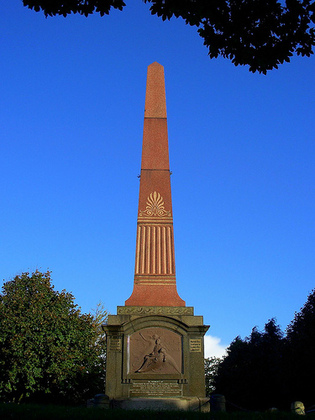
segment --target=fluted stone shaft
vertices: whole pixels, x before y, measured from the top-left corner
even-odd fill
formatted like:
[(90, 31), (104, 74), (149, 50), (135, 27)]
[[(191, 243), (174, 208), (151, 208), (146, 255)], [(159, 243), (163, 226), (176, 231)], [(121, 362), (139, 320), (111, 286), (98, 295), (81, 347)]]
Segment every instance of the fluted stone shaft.
[(137, 231), (134, 288), (131, 296), (124, 304), (128, 306), (185, 306), (185, 302), (179, 297), (176, 288), (173, 220), (171, 194), (169, 159), (166, 106), (164, 74), (164, 67), (155, 62), (148, 66), (146, 92), (142, 154), (139, 201)]

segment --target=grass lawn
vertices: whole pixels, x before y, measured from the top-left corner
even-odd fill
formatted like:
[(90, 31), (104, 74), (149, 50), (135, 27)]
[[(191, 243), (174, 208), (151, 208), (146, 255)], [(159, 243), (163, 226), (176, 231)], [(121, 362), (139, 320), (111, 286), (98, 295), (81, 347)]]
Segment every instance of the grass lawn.
[[(97, 408), (74, 407), (51, 405), (19, 404), (8, 404), (0, 403), (0, 419), (3, 420), (120, 420), (131, 419), (170, 420), (195, 420), (199, 419), (220, 420), (294, 420), (302, 420), (298, 415), (287, 412), (275, 412), (271, 413), (267, 412), (263, 413), (251, 412), (212, 413), (180, 412), (136, 411), (129, 411), (114, 409), (105, 410)], [(315, 420), (315, 414), (313, 413), (306, 416), (310, 420)]]

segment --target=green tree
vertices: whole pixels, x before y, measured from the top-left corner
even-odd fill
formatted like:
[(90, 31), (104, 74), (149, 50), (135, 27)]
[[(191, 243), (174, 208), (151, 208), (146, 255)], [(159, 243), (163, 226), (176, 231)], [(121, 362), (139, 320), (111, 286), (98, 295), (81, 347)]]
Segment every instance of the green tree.
[[(312, 55), (315, 42), (314, 24), (315, 20), (315, 4), (313, 0), (242, 0), (142, 0), (146, 3), (151, 3), (150, 11), (165, 20), (174, 16), (183, 18), (187, 24), (198, 27), (198, 33), (204, 39), (204, 44), (209, 50), (209, 58), (215, 58), (220, 55), (231, 60), (236, 65), (250, 65), (249, 70), (266, 74), (267, 70), (276, 68), (285, 61), (289, 62), (293, 54), (308, 56)], [(62, 15), (66, 17), (69, 13), (77, 13), (87, 16), (93, 13), (98, 13), (102, 16), (109, 13), (111, 8), (122, 10), (125, 5), (124, 0), (23, 0), (23, 5), (38, 12), (43, 11), (46, 16)]]
[(314, 356), (315, 352), (315, 288), (309, 295), (306, 302), (299, 312), (296, 312), (293, 320), (289, 325), (287, 329), (287, 379), (289, 397), (291, 401), (300, 400), (307, 406), (314, 404), (314, 394), (312, 386), (309, 385), (314, 382), (315, 372), (315, 360)]
[[(42, 273), (36, 270), (33, 274), (23, 273), (12, 280), (4, 283), (0, 297), (0, 396), (2, 400), (13, 401), (19, 401), (27, 399), (35, 399), (63, 402), (69, 401), (77, 402), (103, 390), (104, 386), (105, 363), (104, 356), (104, 340), (99, 328), (102, 316), (93, 316), (89, 314), (83, 314), (75, 303), (73, 295), (65, 291), (57, 292), (51, 284), (50, 272)], [(106, 314), (103, 310), (103, 319)]]
[(221, 363), (222, 359), (217, 357), (212, 357), (208, 358), (205, 358), (204, 362), (205, 370), (205, 377), (206, 391), (206, 395), (208, 396), (215, 391), (214, 380), (215, 376), (216, 377), (219, 365)]

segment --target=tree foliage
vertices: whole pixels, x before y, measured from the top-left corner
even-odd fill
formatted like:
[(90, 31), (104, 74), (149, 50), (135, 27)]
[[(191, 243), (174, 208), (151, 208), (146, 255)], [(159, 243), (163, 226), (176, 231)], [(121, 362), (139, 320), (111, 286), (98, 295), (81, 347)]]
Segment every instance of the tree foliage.
[(266, 409), (272, 407), (288, 409), (292, 401), (301, 401), (308, 407), (313, 406), (315, 402), (312, 385), (315, 375), (315, 288), (309, 295), (305, 304), (295, 315), (293, 320), (287, 328), (285, 336), (273, 318), (267, 322), (262, 332), (254, 328), (249, 336), (243, 340), (239, 336), (234, 339), (228, 348), (227, 355), (219, 364), (214, 380), (215, 392), (225, 395), (227, 401), (246, 409)]
[(315, 352), (315, 288), (309, 295), (306, 302), (299, 312), (295, 313), (295, 317), (289, 325), (287, 329), (287, 341), (288, 377), (287, 381), (289, 385), (289, 395), (292, 400), (301, 400), (308, 406), (314, 404), (315, 400), (313, 389), (310, 384), (314, 382), (315, 374), (315, 360), (314, 356)]
[(217, 357), (211, 357), (209, 358), (205, 358), (204, 362), (205, 372), (205, 373), (206, 395), (209, 396), (213, 391), (214, 393), (215, 389), (214, 380), (217, 374), (219, 365), (222, 361), (222, 359)]
[(266, 323), (262, 332), (254, 328), (249, 336), (243, 340), (239, 337), (236, 337), (227, 349), (227, 355), (219, 365), (217, 375), (215, 379), (215, 389), (216, 393), (225, 395), (226, 399), (242, 408), (253, 410), (259, 409), (264, 410), (274, 406), (279, 407), (283, 400), (282, 391), (282, 376), (281, 378), (283, 351), (284, 345), (283, 334), (273, 318)]
[(83, 314), (75, 303), (73, 295), (64, 291), (56, 292), (51, 284), (50, 272), (42, 273), (36, 270), (33, 274), (23, 273), (12, 280), (4, 283), (0, 297), (0, 399), (11, 401), (18, 401), (28, 399), (46, 400), (64, 402), (68, 401), (77, 402), (103, 390), (104, 384), (105, 363), (104, 356), (104, 339), (99, 329), (100, 319), (107, 314), (103, 312), (96, 317), (89, 314)]
[[(315, 4), (314, 0), (243, 0), (142, 0), (146, 3), (150, 3), (151, 14), (159, 16), (164, 20), (170, 19), (174, 16), (183, 18), (187, 24), (198, 27), (198, 33), (204, 39), (204, 44), (209, 50), (209, 58), (216, 58), (220, 55), (231, 60), (234, 65), (249, 65), (249, 70), (266, 74), (267, 71), (278, 67), (279, 64), (290, 61), (290, 57), (295, 54), (309, 57), (313, 52), (315, 41), (314, 25), (315, 21)], [(125, 5), (124, 0), (23, 0), (23, 5), (38, 12), (42, 11), (47, 16), (61, 15), (66, 16), (72, 13), (78, 13), (85, 16), (98, 12), (101, 16), (109, 13), (111, 8), (121, 10)]]
[(87, 17), (89, 15), (94, 13), (98, 13), (102, 16), (109, 13), (111, 8), (122, 10), (125, 5), (124, 1), (120, 0), (23, 0), (23, 4), (29, 8), (35, 10), (36, 12), (43, 11), (46, 17), (50, 16), (61, 15), (65, 17), (70, 14), (74, 13), (74, 14), (78, 13)]

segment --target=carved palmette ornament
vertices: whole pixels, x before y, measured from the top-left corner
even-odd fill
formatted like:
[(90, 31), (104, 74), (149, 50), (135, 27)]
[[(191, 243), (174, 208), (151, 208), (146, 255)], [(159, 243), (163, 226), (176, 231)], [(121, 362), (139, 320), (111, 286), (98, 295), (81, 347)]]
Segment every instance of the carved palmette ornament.
[(150, 217), (154, 216), (156, 217), (171, 216), (171, 212), (165, 210), (164, 205), (163, 197), (158, 192), (154, 191), (154, 192), (150, 194), (147, 200), (146, 210), (142, 211), (140, 211), (140, 216), (145, 216)]

